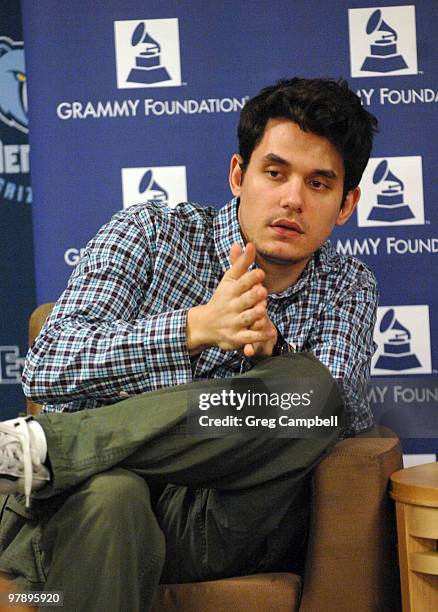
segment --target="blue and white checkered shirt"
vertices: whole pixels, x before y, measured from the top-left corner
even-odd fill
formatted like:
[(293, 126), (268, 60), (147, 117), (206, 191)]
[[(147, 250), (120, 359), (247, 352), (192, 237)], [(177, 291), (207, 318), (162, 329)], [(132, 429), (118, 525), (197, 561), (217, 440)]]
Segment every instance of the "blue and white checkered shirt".
[[(39, 336), (27, 356), (23, 376), (23, 387), (26, 395), (39, 402), (46, 402), (45, 411), (73, 411), (113, 403), (134, 394), (189, 382), (194, 379), (232, 376), (250, 368), (251, 364), (237, 352), (225, 352), (218, 348), (210, 348), (191, 361), (186, 344), (186, 319), (189, 308), (209, 301), (226, 269), (230, 268), (229, 253), (233, 241), (243, 244), (237, 217), (238, 200), (234, 199), (220, 210), (191, 203), (181, 203), (174, 209), (158, 204), (146, 204), (131, 207), (115, 215), (91, 241)], [(368, 268), (355, 258), (338, 255), (329, 241), (315, 253), (296, 283), (280, 293), (268, 295), (268, 315), (285, 339), (300, 351), (310, 351), (344, 384), (350, 433), (358, 432), (372, 426), (372, 417), (366, 397), (371, 357), (375, 349), (373, 334), (377, 303), (376, 280)]]

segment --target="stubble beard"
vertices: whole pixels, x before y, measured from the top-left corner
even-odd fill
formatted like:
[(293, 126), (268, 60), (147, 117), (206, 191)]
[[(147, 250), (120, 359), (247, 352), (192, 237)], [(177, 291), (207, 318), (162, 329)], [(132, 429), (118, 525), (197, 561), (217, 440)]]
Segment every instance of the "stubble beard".
[(257, 249), (257, 256), (265, 261), (270, 264), (286, 267), (296, 264), (302, 261), (306, 258), (302, 258), (298, 257), (294, 258), (278, 257), (266, 252)]

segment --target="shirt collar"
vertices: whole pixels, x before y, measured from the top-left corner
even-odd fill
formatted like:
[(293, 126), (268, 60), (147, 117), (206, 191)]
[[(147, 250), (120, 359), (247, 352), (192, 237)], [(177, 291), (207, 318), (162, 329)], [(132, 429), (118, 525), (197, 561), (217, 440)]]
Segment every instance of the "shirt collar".
[[(215, 247), (223, 273), (230, 267), (229, 253), (232, 244), (238, 242), (243, 249), (245, 244), (240, 231), (240, 227), (238, 219), (238, 212), (239, 198), (234, 198), (220, 209), (214, 220), (213, 226)], [(339, 258), (333, 246), (328, 239), (315, 253), (306, 266), (300, 278), (291, 286), (279, 293), (270, 294), (274, 299), (288, 297), (299, 291), (317, 276), (320, 277), (329, 273), (338, 266), (338, 262)]]
[(238, 242), (243, 249), (245, 245), (243, 238), (240, 232), (240, 227), (237, 214), (239, 201), (238, 198), (234, 198), (220, 209), (214, 220), (213, 226), (215, 247), (223, 272), (230, 268), (229, 252), (232, 244)]
[(290, 297), (297, 293), (305, 288), (309, 288), (313, 283), (317, 282), (332, 271), (338, 267), (338, 263), (339, 257), (330, 241), (328, 239), (314, 254), (306, 266), (301, 276), (295, 283), (279, 293), (269, 294), (272, 299), (281, 299)]

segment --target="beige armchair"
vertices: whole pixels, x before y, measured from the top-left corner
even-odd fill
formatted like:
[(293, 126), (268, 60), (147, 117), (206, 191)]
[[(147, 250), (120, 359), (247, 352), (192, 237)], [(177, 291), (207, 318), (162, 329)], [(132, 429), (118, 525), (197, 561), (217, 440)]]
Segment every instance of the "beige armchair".
[[(387, 430), (375, 430), (357, 438), (340, 441), (313, 473), (312, 513), (305, 568), (302, 577), (292, 573), (272, 573), (191, 584), (162, 585), (159, 589), (153, 610), (157, 612), (291, 612), (396, 612), (401, 609), (396, 544), (396, 527), (393, 506), (388, 494), (388, 482), (391, 474), (402, 467), (402, 457), (399, 441)], [(30, 320), (30, 343), (34, 340), (54, 304), (45, 304), (36, 309)], [(40, 407), (30, 402), (28, 411), (37, 412)]]

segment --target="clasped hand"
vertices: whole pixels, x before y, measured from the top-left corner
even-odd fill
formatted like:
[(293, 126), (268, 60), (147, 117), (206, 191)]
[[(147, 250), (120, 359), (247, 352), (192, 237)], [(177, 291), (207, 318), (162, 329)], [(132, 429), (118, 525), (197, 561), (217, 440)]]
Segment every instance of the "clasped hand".
[(187, 321), (187, 343), (190, 354), (194, 355), (211, 346), (216, 346), (226, 351), (240, 350), (247, 358), (270, 356), (277, 339), (277, 330), (269, 318), (267, 311), (267, 302), (268, 292), (263, 285), (265, 274), (261, 269), (248, 270), (249, 266), (255, 262), (256, 250), (252, 243), (248, 243), (244, 252), (239, 244), (235, 243), (230, 250), (231, 267), (225, 273), (209, 302), (189, 310)]

